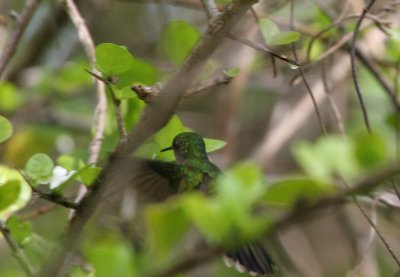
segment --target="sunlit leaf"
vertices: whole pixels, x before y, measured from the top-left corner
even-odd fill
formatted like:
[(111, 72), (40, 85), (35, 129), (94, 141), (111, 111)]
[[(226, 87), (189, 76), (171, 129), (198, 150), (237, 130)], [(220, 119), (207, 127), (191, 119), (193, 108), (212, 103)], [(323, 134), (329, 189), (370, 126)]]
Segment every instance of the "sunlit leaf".
[(21, 188), (21, 184), (19, 180), (10, 180), (5, 183), (0, 185), (0, 211), (4, 210), (5, 209), (16, 202), (19, 197)]
[(0, 221), (8, 218), (10, 214), (24, 207), (30, 200), (32, 195), (30, 186), (26, 182), (25, 180), (17, 170), (0, 165), (0, 188), (5, 185), (8, 185), (2, 189), (5, 190), (0, 193), (0, 201), (5, 208), (0, 212)]
[(12, 135), (13, 129), (12, 125), (5, 117), (1, 116), (0, 117), (0, 143), (6, 140)]
[(166, 28), (162, 34), (162, 46), (166, 54), (169, 59), (177, 64), (181, 64), (194, 46), (200, 37), (200, 33), (196, 27), (185, 21), (173, 21), (168, 24)]
[(99, 70), (107, 76), (113, 76), (128, 71), (132, 65), (133, 61), (133, 57), (130, 53), (125, 47), (121, 46), (111, 43), (101, 43), (96, 48), (96, 56), (97, 66)]

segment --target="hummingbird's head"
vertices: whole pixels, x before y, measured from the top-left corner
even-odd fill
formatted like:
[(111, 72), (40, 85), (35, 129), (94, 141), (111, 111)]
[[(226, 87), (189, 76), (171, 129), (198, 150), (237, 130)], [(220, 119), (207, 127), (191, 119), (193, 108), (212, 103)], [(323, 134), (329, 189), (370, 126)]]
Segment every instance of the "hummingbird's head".
[(185, 132), (179, 134), (175, 137), (171, 146), (161, 150), (164, 151), (173, 150), (176, 158), (177, 162), (183, 162), (189, 159), (208, 159), (206, 152), (205, 145), (204, 141), (202, 137), (196, 133), (192, 132)]

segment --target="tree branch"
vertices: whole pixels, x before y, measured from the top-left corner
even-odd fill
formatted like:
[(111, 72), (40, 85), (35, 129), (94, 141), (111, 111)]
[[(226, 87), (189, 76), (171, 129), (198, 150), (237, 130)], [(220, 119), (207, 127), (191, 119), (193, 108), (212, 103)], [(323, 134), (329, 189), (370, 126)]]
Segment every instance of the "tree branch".
[(80, 206), (72, 220), (64, 243), (59, 252), (52, 255), (54, 261), (48, 261), (39, 276), (61, 276), (69, 266), (67, 259), (70, 252), (76, 247), (82, 232), (86, 224), (91, 217), (107, 191), (107, 184), (111, 182), (109, 174), (114, 170), (118, 170), (115, 165), (119, 158), (128, 156), (153, 134), (164, 126), (170, 119), (174, 113), (175, 107), (188, 89), (193, 81), (200, 73), (207, 60), (222, 41), (225, 35), (233, 26), (238, 20), (257, 0), (234, 0), (231, 4), (227, 5), (223, 12), (214, 19), (209, 25), (207, 30), (179, 70), (172, 76), (160, 94), (160, 97), (152, 104), (146, 107), (139, 122), (134, 128), (128, 136), (126, 141), (120, 142), (115, 151), (111, 154), (108, 162), (92, 186), (92, 192), (84, 197), (81, 202)]
[(14, 55), (18, 46), (18, 44), (27, 26), (31, 19), (34, 12), (39, 4), (40, 0), (28, 0), (20, 16), (18, 16), (16, 24), (13, 31), (10, 36), (9, 42), (3, 51), (3, 53), (0, 58), (0, 80), (7, 66), (11, 59)]

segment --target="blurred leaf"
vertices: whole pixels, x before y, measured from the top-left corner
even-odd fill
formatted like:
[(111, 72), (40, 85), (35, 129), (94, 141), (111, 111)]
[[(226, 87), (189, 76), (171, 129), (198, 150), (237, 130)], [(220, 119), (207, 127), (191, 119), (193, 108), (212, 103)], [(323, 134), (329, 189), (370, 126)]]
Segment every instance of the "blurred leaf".
[(101, 168), (99, 167), (89, 166), (85, 168), (84, 168), (82, 172), (80, 172), (79, 177), (79, 178), (82, 182), (84, 184), (87, 186), (90, 186), (95, 180), (99, 174), (101, 170)]
[(267, 44), (270, 44), (272, 37), (280, 32), (279, 27), (271, 20), (263, 18), (260, 18), (258, 24), (262, 35), (264, 39)]
[(7, 220), (6, 224), (10, 231), (12, 236), (18, 243), (19, 244), (23, 246), (27, 244), (32, 241), (32, 234), (33, 234), (32, 230), (32, 226), (30, 222), (25, 222), (21, 221), (18, 217), (14, 216), (12, 216)]
[(9, 113), (14, 111), (20, 107), (23, 103), (24, 99), (21, 94), (19, 94), (17, 89), (14, 84), (7, 82), (0, 82), (0, 110), (6, 113)]
[(224, 146), (225, 148), (226, 142), (222, 140), (221, 140), (206, 138), (204, 138), (205, 146), (206, 144), (206, 149), (207, 153), (209, 153), (222, 149)]
[(85, 256), (90, 264), (95, 268), (95, 277), (105, 277), (116, 276), (127, 277), (136, 276), (135, 271), (133, 260), (134, 256), (130, 249), (129, 244), (119, 239), (115, 238), (105, 238), (96, 241), (96, 243), (91, 245), (85, 249)]
[(272, 21), (268, 19), (262, 18), (259, 21), (259, 27), (263, 37), (266, 43), (270, 45), (286, 45), (296, 41), (299, 39), (300, 35), (298, 32), (290, 31), (286, 31), (282, 32), (280, 31), (278, 26)]
[(240, 68), (236, 67), (232, 68), (231, 68), (227, 70), (224, 70), (224, 74), (229, 77), (232, 78), (237, 76), (240, 72)]
[(185, 213), (181, 207), (172, 202), (166, 204), (149, 206), (146, 211), (146, 218), (149, 229), (149, 235), (150, 243), (154, 248), (156, 250), (157, 256), (166, 257), (170, 252), (181, 240), (190, 225)]
[(263, 199), (270, 204), (280, 205), (285, 206), (291, 206), (302, 200), (313, 199), (333, 191), (335, 189), (331, 184), (323, 183), (313, 179), (301, 178), (295, 178), (293, 179), (281, 180), (270, 185), (264, 195)]
[(183, 208), (190, 219), (209, 241), (214, 243), (218, 243), (228, 236), (232, 231), (232, 227), (230, 218), (225, 215), (221, 205), (211, 199), (207, 199), (207, 197), (199, 193), (195, 193), (191, 194), (188, 194), (181, 198)]
[(13, 129), (12, 125), (7, 119), (2, 116), (0, 116), (0, 143), (5, 141), (6, 140), (12, 135)]
[(116, 98), (120, 100), (125, 99), (127, 99), (136, 98), (136, 94), (133, 92), (129, 86), (123, 87), (122, 89), (118, 89), (116, 86), (112, 85), (114, 93), (115, 93)]
[(284, 31), (286, 32), (281, 32), (271, 37), (269, 44), (272, 45), (286, 45), (294, 42), (300, 39), (300, 33), (292, 31)]
[(332, 135), (318, 139), (317, 143), (311, 144), (305, 142), (296, 144), (293, 149), (296, 160), (308, 175), (320, 181), (329, 183), (336, 173), (342, 175), (345, 179), (350, 178), (351, 179), (357, 176), (360, 172), (360, 168), (354, 154), (354, 147), (352, 141), (339, 136)]
[(271, 222), (266, 218), (260, 219), (252, 214), (252, 208), (262, 196), (266, 188), (263, 174), (260, 168), (255, 164), (248, 162), (237, 165), (228, 171), (222, 176), (218, 180), (216, 185), (217, 189), (217, 194), (216, 199), (223, 207), (225, 216), (231, 219), (232, 229), (238, 229), (240, 235), (236, 238), (249, 239), (254, 238), (260, 232)]
[[(25, 180), (17, 170), (0, 165), (0, 186), (11, 183), (15, 185), (9, 185), (9, 188), (3, 188), (9, 192), (5, 193), (6, 194), (0, 193), (0, 201), (6, 204), (12, 202), (12, 203), (0, 212), (0, 220), (6, 219), (14, 212), (26, 206), (26, 205), (30, 200), (32, 195), (30, 186), (26, 182)], [(13, 193), (17, 193), (17, 189), (19, 191), (15, 200), (14, 199)]]
[(177, 64), (181, 64), (184, 60), (193, 47), (194, 47), (200, 36), (200, 33), (196, 27), (185, 21), (171, 21), (168, 25), (162, 34), (162, 39), (161, 43), (163, 48), (169, 59)]
[(5, 183), (0, 185), (0, 211), (1, 211), (7, 208), (18, 200), (20, 193), (21, 188), (21, 184), (19, 180), (10, 180)]
[(354, 138), (355, 146), (355, 154), (362, 167), (369, 169), (382, 165), (383, 165), (389, 161), (389, 154), (386, 142), (383, 137), (376, 133), (373, 134), (364, 133), (356, 135)]
[(126, 48), (112, 43), (101, 43), (96, 48), (96, 54), (97, 66), (100, 71), (108, 77), (120, 74), (129, 70), (132, 65), (133, 61), (133, 57)]
[(36, 185), (38, 182), (43, 181), (47, 179), (51, 176), (53, 172), (54, 164), (51, 158), (45, 154), (41, 153), (40, 153), (33, 155), (27, 162), (25, 168), (26, 173), (29, 178), (36, 182), (32, 185)]
[(4, 158), (7, 162), (12, 163), (15, 167), (19, 168), (23, 168), (30, 157), (36, 153), (40, 152), (45, 153), (49, 152), (53, 149), (56, 138), (59, 133), (60, 135), (60, 130), (53, 127), (45, 127), (37, 125), (33, 126), (29, 126), (29, 127), (16, 130), (14, 133), (4, 145), (4, 153), (3, 151)]

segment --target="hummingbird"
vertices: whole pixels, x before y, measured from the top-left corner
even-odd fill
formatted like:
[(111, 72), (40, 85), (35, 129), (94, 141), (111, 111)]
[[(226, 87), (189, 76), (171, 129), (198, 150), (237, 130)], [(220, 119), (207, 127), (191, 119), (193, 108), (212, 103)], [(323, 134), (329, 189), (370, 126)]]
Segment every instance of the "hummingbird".
[[(221, 170), (209, 160), (203, 138), (198, 134), (194, 132), (183, 132), (174, 137), (172, 145), (161, 150), (162, 152), (173, 150), (176, 162), (169, 162), (154, 160), (139, 160), (132, 159), (124, 162), (125, 172), (121, 174), (121, 170), (118, 176), (133, 185), (135, 191), (139, 202), (160, 202), (166, 200), (169, 196), (196, 190), (208, 195), (212, 195), (215, 190), (215, 181), (218, 176), (222, 174)], [(274, 273), (275, 269), (275, 265), (271, 257), (260, 243), (255, 242), (244, 245), (238, 249), (227, 253), (224, 256), (225, 264), (230, 267), (234, 266), (239, 272), (248, 272), (253, 275), (266, 275)]]

